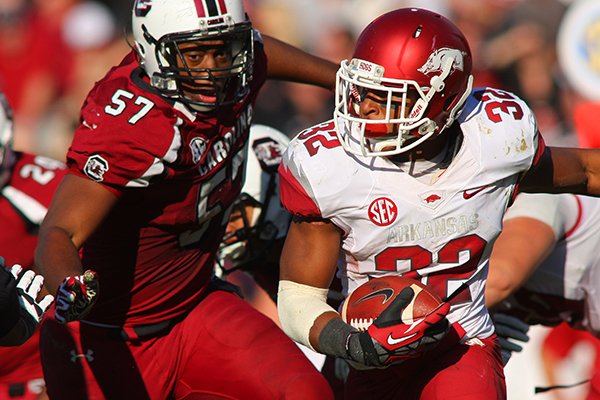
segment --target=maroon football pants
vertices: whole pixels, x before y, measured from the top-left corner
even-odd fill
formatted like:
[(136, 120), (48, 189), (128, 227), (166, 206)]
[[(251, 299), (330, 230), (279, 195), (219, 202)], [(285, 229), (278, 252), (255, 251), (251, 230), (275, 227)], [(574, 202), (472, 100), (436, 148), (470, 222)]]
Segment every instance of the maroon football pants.
[(48, 317), (42, 325), (41, 353), (50, 399), (186, 399), (332, 399), (331, 389), (326, 381), (299, 349), (274, 323), (234, 294), (224, 291), (216, 291), (211, 293), (165, 336), (142, 341), (108, 339), (106, 329), (80, 323), (80, 336), (69, 343), (69, 333), (64, 326)]

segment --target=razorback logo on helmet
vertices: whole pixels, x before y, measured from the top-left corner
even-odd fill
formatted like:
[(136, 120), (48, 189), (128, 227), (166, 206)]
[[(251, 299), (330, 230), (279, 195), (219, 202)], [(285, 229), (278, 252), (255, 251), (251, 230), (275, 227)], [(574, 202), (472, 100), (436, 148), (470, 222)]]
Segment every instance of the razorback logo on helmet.
[(152, 7), (152, 0), (136, 0), (134, 10), (135, 8), (135, 15), (139, 17), (145, 17), (148, 13)]
[(103, 181), (103, 176), (109, 169), (108, 163), (105, 159), (98, 155), (93, 155), (88, 158), (84, 167), (84, 173), (90, 178), (95, 181), (99, 182)]
[(270, 171), (276, 171), (282, 160), (282, 156), (284, 149), (281, 144), (270, 138), (263, 138), (253, 141), (252, 146), (253, 150), (263, 170)]
[(207, 141), (201, 137), (197, 137), (192, 139), (189, 146), (191, 151), (192, 157), (194, 163), (198, 163), (203, 157), (206, 152), (207, 148)]
[(396, 219), (398, 215), (398, 210), (396, 204), (390, 199), (386, 197), (381, 197), (374, 200), (370, 205), (368, 209), (368, 214), (369, 218), (375, 225), (383, 227), (391, 225)]
[(443, 69), (446, 62), (449, 58), (453, 59), (450, 73), (457, 70), (464, 71), (464, 59), (465, 53), (457, 49), (447, 48), (440, 48), (431, 53), (426, 63), (417, 70), (426, 75), (428, 75), (434, 72), (441, 72)]

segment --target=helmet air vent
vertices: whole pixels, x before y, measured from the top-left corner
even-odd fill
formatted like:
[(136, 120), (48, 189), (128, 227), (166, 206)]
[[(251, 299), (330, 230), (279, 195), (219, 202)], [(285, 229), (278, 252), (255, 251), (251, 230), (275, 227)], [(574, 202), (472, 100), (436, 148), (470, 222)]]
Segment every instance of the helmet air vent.
[(423, 28), (421, 27), (423, 26), (421, 26), (417, 27), (417, 28), (413, 34), (413, 38), (418, 38), (421, 34)]

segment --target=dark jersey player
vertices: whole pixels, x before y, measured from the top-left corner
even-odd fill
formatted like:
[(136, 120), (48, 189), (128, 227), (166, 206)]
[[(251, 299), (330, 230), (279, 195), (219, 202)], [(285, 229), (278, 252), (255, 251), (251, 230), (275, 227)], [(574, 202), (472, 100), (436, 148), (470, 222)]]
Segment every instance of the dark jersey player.
[[(13, 127), (12, 112), (4, 96), (0, 94), (0, 227), (0, 254), (3, 258), (0, 262), (0, 361), (0, 398), (17, 398), (27, 400), (37, 399), (44, 391), (43, 374), (39, 354), (39, 334), (36, 328), (41, 316), (52, 300), (50, 296), (38, 296), (43, 284), (43, 278), (31, 271), (39, 226), (51, 201), (52, 195), (66, 171), (64, 164), (57, 161), (27, 153), (12, 151)], [(11, 265), (10, 271), (5, 265)]]
[[(42, 353), (49, 394), (57, 398), (73, 398), (81, 373), (67, 368), (79, 362), (84, 372), (89, 368), (99, 390), (77, 396), (92, 398), (180, 399), (210, 396), (217, 398), (331, 398), (326, 381), (278, 327), (231, 292), (211, 281), (216, 256), (234, 200), (240, 195), (253, 105), (266, 78), (288, 79), (333, 88), (337, 66), (254, 31), (239, 0), (178, 0), (149, 2), (137, 0), (133, 8), (134, 51), (94, 86), (84, 103), (79, 125), (67, 156), (69, 172), (58, 189), (41, 230), (35, 261), (46, 276), (49, 289), (56, 292), (56, 313), (42, 328)], [(79, 320), (80, 333), (73, 363), (68, 346), (56, 351), (61, 332), (57, 323)]]

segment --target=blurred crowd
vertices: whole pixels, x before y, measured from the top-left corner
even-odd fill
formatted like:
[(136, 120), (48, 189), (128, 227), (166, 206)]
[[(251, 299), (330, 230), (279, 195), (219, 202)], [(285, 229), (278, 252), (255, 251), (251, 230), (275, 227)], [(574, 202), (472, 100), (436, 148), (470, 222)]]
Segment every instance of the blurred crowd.
[[(472, 45), (475, 63), (475, 86), (493, 85), (517, 93), (532, 106), (547, 143), (567, 146), (594, 145), (593, 137), (600, 135), (591, 118), (598, 109), (597, 99), (587, 98), (574, 88), (560, 66), (557, 50), (557, 37), (566, 12), (572, 4), (593, 0), (562, 1), (556, 0), (437, 0), (428, 2), (400, 0), (246, 0), (248, 12), (256, 27), (262, 31), (337, 62), (350, 56), (357, 33), (378, 14), (403, 6), (420, 6), (442, 13), (458, 24)], [(103, 76), (111, 65), (118, 63), (129, 50), (127, 39), (130, 9), (134, 0), (0, 0), (0, 87), (6, 94), (15, 111), (16, 129), (15, 147), (63, 160), (78, 118), (81, 102), (94, 83)], [(255, 122), (270, 125), (292, 136), (302, 129), (332, 117), (333, 94), (322, 89), (291, 83), (270, 82), (264, 89), (258, 102)], [(589, 32), (590, 48), (595, 49), (596, 64), (600, 51), (600, 28)]]

